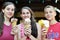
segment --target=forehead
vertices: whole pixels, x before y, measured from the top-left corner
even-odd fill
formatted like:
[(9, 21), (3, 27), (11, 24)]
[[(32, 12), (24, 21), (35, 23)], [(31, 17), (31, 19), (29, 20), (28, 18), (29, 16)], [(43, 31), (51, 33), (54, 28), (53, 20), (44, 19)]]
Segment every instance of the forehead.
[(48, 7), (50, 8), (45, 8), (44, 11), (54, 11), (56, 10), (52, 7)]
[(13, 4), (9, 5), (7, 5), (6, 8), (15, 8)]
[(22, 9), (22, 12), (29, 12), (29, 10), (27, 9)]

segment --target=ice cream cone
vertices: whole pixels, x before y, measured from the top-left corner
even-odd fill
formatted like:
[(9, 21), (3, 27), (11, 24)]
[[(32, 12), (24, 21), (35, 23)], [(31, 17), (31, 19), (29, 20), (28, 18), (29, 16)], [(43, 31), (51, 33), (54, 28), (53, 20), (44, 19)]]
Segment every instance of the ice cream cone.
[(12, 27), (15, 27), (17, 23), (17, 19), (16, 18), (12, 18), (11, 20), (12, 24)]

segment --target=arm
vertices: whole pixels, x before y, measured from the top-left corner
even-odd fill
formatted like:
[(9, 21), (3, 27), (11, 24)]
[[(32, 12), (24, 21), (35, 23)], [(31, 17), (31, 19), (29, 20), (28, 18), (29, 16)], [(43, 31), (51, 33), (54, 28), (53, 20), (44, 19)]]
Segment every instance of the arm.
[(38, 35), (37, 39), (40, 40), (41, 40), (41, 26), (37, 23)]
[(18, 26), (17, 25), (14, 27), (12, 27), (11, 34), (13, 35), (17, 34), (18, 30)]
[(15, 35), (14, 36), (14, 40), (18, 40), (17, 36), (18, 38), (17, 34)]
[(11, 34), (14, 35), (14, 40), (17, 40), (17, 34), (16, 34), (12, 31), (11, 30)]
[(12, 28), (11, 34), (14, 35), (14, 40), (18, 40), (17, 37), (18, 30), (18, 26), (16, 24), (16, 26)]

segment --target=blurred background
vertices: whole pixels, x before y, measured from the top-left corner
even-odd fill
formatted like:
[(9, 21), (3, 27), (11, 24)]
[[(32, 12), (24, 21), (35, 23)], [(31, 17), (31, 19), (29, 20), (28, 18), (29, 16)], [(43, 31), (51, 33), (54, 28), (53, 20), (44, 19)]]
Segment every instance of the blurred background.
[[(19, 19), (20, 20), (21, 19), (19, 13), (20, 15), (19, 11), (20, 13), (20, 9), (24, 6), (28, 6), (34, 11), (34, 15), (36, 16), (34, 16), (37, 22), (39, 21), (37, 20), (44, 19), (45, 19), (44, 14), (43, 10), (44, 12), (44, 7), (47, 5), (52, 5), (58, 8), (59, 10), (60, 8), (60, 0), (0, 0), (0, 12), (1, 10), (2, 4), (7, 1), (13, 2), (16, 6), (16, 8), (15, 17)], [(60, 16), (58, 12), (57, 11), (57, 15), (56, 20), (59, 21), (60, 20)]]

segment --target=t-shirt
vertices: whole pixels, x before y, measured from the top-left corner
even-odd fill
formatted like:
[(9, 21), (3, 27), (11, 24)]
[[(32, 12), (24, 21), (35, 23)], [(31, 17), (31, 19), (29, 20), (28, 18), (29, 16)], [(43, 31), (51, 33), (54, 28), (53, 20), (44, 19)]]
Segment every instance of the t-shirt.
[(60, 40), (60, 23), (58, 21), (56, 24), (50, 25), (49, 30), (48, 28), (47, 38), (49, 39)]
[(14, 40), (14, 38), (12, 34), (11, 33), (11, 29), (12, 25), (7, 26), (7, 25), (4, 24), (3, 27), (3, 31), (1, 36), (0, 34), (0, 40)]

